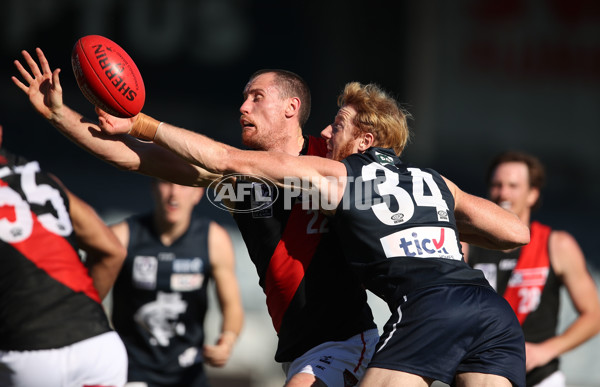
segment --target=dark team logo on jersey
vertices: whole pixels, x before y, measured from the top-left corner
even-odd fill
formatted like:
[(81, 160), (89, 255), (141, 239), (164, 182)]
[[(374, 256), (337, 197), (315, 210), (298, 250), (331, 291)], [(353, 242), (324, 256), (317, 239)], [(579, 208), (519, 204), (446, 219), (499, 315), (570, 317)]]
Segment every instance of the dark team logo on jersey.
[(375, 152), (375, 155), (379, 163), (383, 165), (392, 164), (394, 164), (394, 159), (392, 156), (378, 152)]
[(404, 218), (404, 214), (400, 213), (398, 213), (391, 216), (392, 221), (400, 223), (403, 222)]
[(226, 175), (219, 179), (212, 182), (208, 187), (206, 195), (211, 204), (220, 209), (235, 213), (252, 213), (264, 211), (271, 207), (278, 197), (278, 191), (274, 182), (263, 176), (238, 174), (232, 174)]

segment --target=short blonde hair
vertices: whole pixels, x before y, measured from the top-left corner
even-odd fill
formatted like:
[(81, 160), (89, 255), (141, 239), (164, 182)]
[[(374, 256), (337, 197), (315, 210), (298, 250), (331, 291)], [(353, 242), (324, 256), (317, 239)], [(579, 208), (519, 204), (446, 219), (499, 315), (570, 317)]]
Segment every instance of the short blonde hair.
[[(372, 133), (375, 139), (374, 146), (388, 148), (392, 148), (399, 157), (410, 138), (410, 133), (407, 120), (411, 115), (403, 108), (399, 104), (395, 99), (390, 96), (378, 86), (374, 84), (368, 84), (364, 85), (358, 82), (351, 82), (346, 84), (344, 89), (338, 98), (338, 105), (340, 108), (347, 105), (353, 107), (357, 112), (353, 124), (362, 132)], [(359, 135), (358, 131), (355, 135)]]

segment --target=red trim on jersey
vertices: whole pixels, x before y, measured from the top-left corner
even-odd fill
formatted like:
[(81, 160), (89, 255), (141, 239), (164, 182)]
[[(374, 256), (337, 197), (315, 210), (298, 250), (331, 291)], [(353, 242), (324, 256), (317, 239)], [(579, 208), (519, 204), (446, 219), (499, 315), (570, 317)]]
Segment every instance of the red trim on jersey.
[(364, 355), (366, 350), (366, 343), (364, 335), (364, 332), (361, 332), (361, 341), (363, 345), (362, 348), (360, 358), (353, 372), (355, 373), (358, 372), (359, 369), (364, 359)]
[(37, 218), (36, 214), (32, 212), (33, 223), (33, 227), (31, 236), (25, 240), (20, 242), (10, 244), (38, 267), (43, 270), (51, 277), (76, 292), (82, 292), (92, 299), (100, 303), (100, 297), (86, 268), (81, 261), (78, 254), (67, 240), (62, 237), (51, 232), (44, 228)]
[(551, 231), (550, 227), (543, 225), (538, 222), (532, 222), (530, 228), (530, 243), (522, 247), (517, 263), (511, 274), (504, 296), (511, 306), (517, 316), (518, 320), (522, 325), (529, 313), (536, 310), (540, 302), (541, 294), (546, 283), (550, 267), (548, 247), (548, 241)]
[(317, 212), (309, 213), (302, 209), (302, 203), (296, 203), (288, 220), (286, 229), (271, 259), (267, 270), (265, 291), (267, 298), (267, 306), (275, 328), (278, 333), (284, 315), (294, 295), (304, 276), (305, 271), (313, 257), (321, 237), (321, 233), (307, 234), (309, 222), (318, 215), (319, 220), (310, 226), (317, 229), (323, 221), (323, 215)]
[[(286, 227), (269, 263), (265, 280), (265, 290), (267, 307), (276, 331), (279, 332), (284, 315), (299, 286), (303, 279), (305, 271), (313, 257), (321, 237), (320, 233), (308, 233), (310, 223), (310, 229), (317, 230), (325, 220), (323, 215), (317, 212), (308, 212), (302, 209), (302, 203), (295, 203), (287, 222)], [(306, 155), (324, 156), (328, 150), (324, 139), (310, 136)], [(312, 218), (318, 217), (316, 221)]]
[(321, 137), (318, 138), (313, 136), (309, 136), (309, 142), (307, 150), (306, 155), (314, 155), (318, 156), (325, 157), (327, 153), (327, 147), (326, 140)]

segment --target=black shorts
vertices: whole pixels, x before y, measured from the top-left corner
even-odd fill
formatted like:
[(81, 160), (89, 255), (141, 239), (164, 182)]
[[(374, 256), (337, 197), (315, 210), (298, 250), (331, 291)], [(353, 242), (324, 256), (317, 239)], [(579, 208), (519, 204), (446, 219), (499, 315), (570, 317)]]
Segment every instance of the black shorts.
[(369, 366), (406, 372), (452, 384), (456, 373), (465, 372), (475, 372), (505, 376), (516, 386), (525, 386), (525, 348), (522, 330), (514, 313), (506, 300), (490, 288), (466, 285), (449, 285), (422, 289), (407, 295), (387, 322)]

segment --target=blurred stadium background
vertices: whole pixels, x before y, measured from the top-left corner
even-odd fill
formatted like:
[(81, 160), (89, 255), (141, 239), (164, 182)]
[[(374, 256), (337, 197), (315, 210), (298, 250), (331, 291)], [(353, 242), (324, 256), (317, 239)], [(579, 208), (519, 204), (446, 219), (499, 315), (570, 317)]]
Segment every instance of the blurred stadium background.
[[(395, 95), (415, 115), (411, 124), (414, 136), (403, 158), (439, 170), (468, 192), (485, 196), (484, 174), (488, 162), (495, 153), (510, 148), (536, 153), (548, 167), (549, 178), (542, 209), (534, 217), (573, 234), (579, 240), (598, 283), (599, 268), (600, 162), (600, 2), (592, 0), (538, 0), (372, 1), (344, 0), (288, 2), (269, 0), (3, 0), (0, 4), (0, 124), (4, 125), (4, 146), (41, 162), (45, 168), (58, 175), (72, 190), (95, 207), (108, 223), (151, 207), (147, 177), (115, 170), (79, 149), (34, 114), (22, 93), (11, 83), (10, 76), (16, 74), (12, 61), (20, 58), (20, 50), (42, 47), (52, 66), (62, 68), (61, 78), (67, 104), (93, 118), (93, 109), (78, 90), (70, 66), (71, 49), (78, 37), (97, 33), (115, 40), (134, 58), (145, 80), (147, 92), (145, 112), (177, 125), (202, 132), (236, 146), (240, 146), (238, 118), (242, 90), (250, 74), (259, 68), (285, 68), (299, 73), (308, 81), (313, 93), (312, 114), (305, 131), (316, 135), (331, 121), (337, 109), (334, 99), (347, 81), (376, 82)], [(254, 271), (231, 217), (204, 201), (199, 209), (229, 228), (237, 246), (238, 268), (247, 314), (246, 326), (229, 367), (211, 371), (216, 386), (281, 386), (282, 373), (272, 359), (276, 339)], [(571, 386), (600, 386), (600, 368), (596, 367), (600, 350), (598, 337), (563, 357), (563, 369)], [(573, 308), (565, 297), (561, 321), (563, 327), (573, 319)], [(380, 323), (387, 318), (387, 309), (377, 300), (372, 301)], [(207, 324), (217, 330), (218, 316), (212, 310)]]

